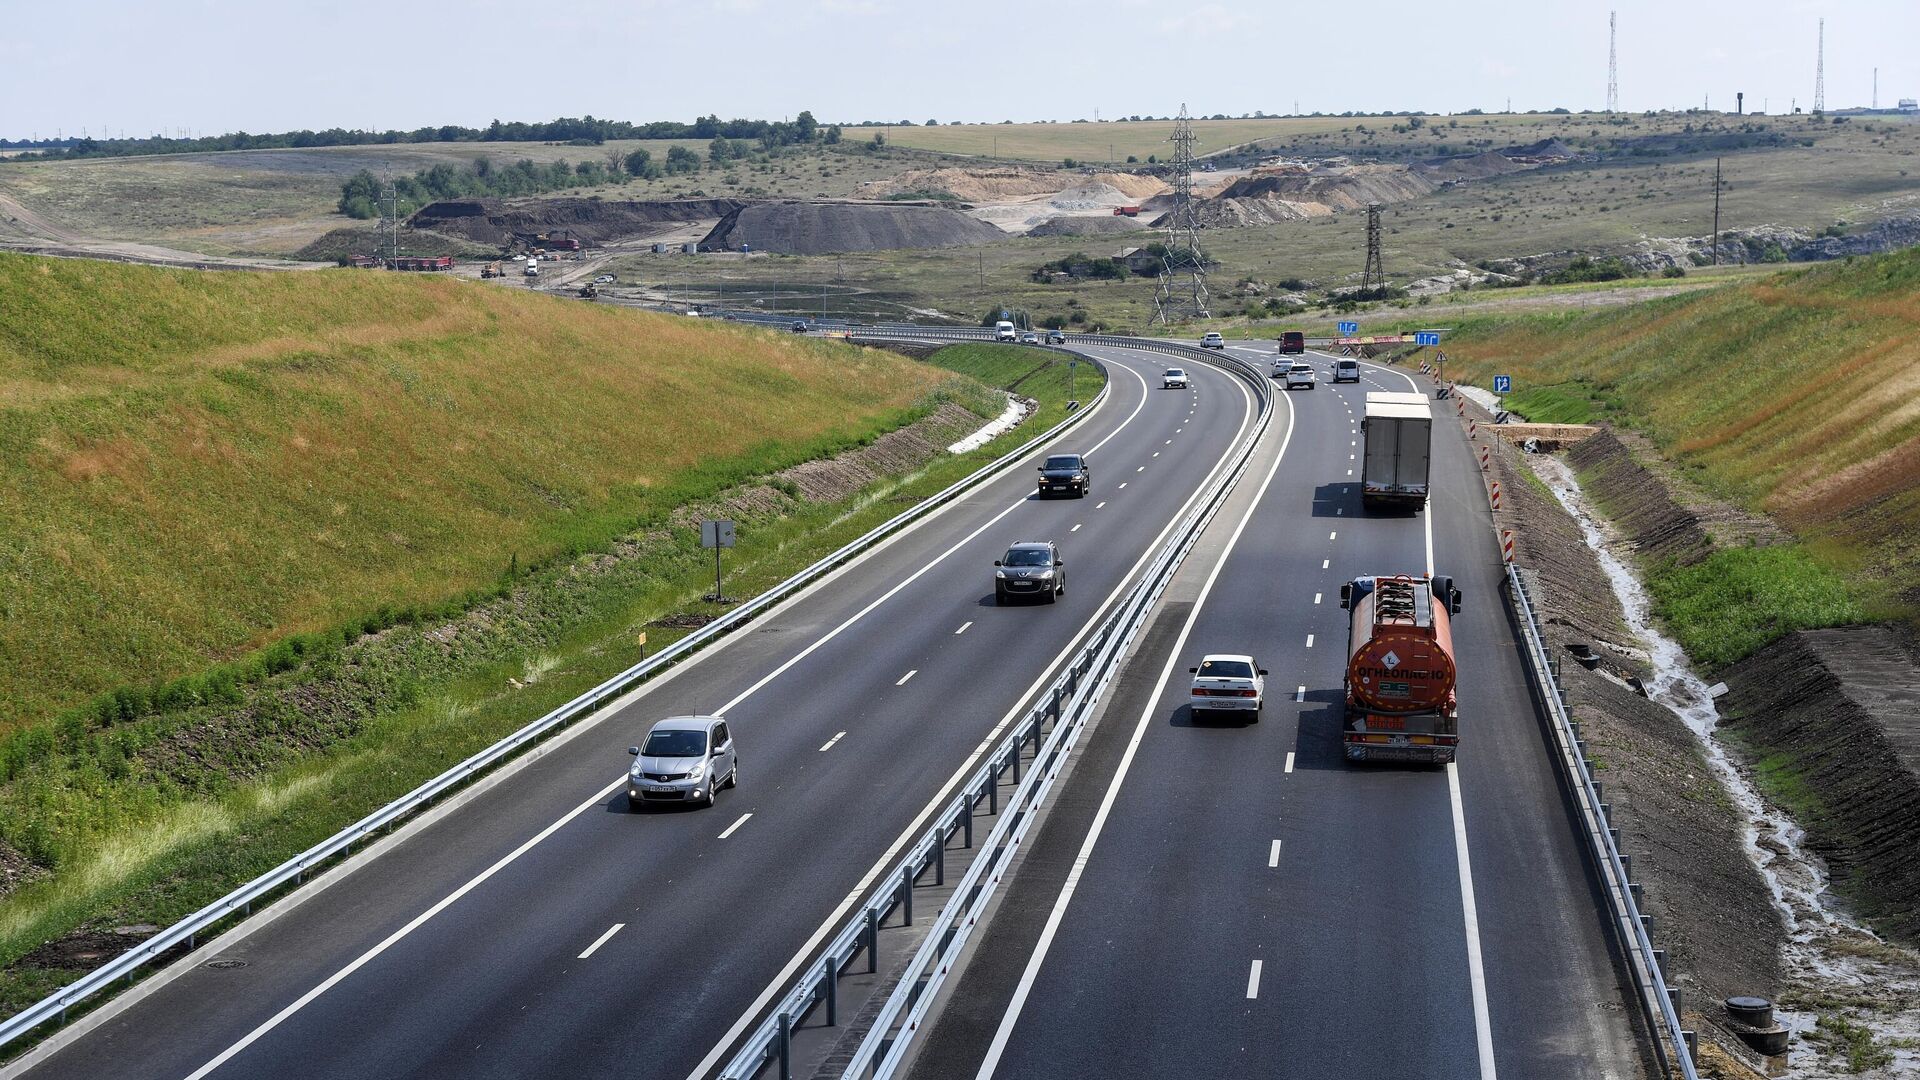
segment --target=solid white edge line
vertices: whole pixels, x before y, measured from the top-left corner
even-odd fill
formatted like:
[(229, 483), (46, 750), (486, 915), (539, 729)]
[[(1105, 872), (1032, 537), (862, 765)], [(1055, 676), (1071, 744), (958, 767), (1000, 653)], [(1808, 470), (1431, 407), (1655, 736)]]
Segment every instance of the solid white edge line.
[(623, 776), (568, 813), (547, 826), (454, 891), (411, 920), (275, 1014), (188, 1076), (185, 1080), (200, 1080), (275, 1028), (331, 988), (351, 975), (523, 855), (579, 815), (599, 805), (627, 782)]
[(976, 1080), (987, 1080), (993, 1075), (1081, 878), (1132, 764), (1148, 726), (1158, 709), (1160, 700), (1180, 660), (1184, 647), (1224, 566), (1228, 563), (1244, 530), (1263, 500), (1289, 445), (1294, 427), (1290, 400), (1282, 397), (1287, 402), (1288, 426), (1275, 460), (1210, 572), (1168, 656), (1153, 691), (1140, 716), (1098, 810), (1006, 1010), (976, 1074)]
[(1282, 848), (1282, 839), (1274, 839), (1271, 844), (1268, 867), (1273, 868), (1278, 866)]
[(597, 950), (628, 924), (622, 923), (616, 923), (601, 935), (575, 958), (582, 960), (590, 958)]
[[(1169, 534), (1187, 514), (1221, 470), (1257, 416), (1252, 395), (1240, 378), (1222, 372), (1242, 394), (1246, 412), (1228, 448), (1207, 478), (1168, 520), (1165, 526), (1083, 625), (968, 757), (939, 788), (939, 792), (880, 857), (813, 934), (691, 1072), (688, 1080), (702, 1080), (776, 995), (784, 992), (802, 965), (808, 963), (814, 950), (837, 928), (847, 912), (863, 898), (867, 889), (892, 863), (900, 851), (917, 838), (925, 822), (950, 800), (948, 792), (963, 780), (1064, 660), (1080, 645), (1100, 617), (1132, 583), (1139, 571), (1160, 549)], [(1137, 376), (1119, 360), (1113, 362)]]
[(1447, 770), (1458, 872), (1460, 881), (1464, 923), (1481, 1080), (1497, 1080), (1475, 899), (1461, 793), (1456, 763), (1448, 763)]
[(819, 748), (818, 752), (825, 752), (829, 750), (847, 734), (846, 730), (837, 733)]
[(742, 815), (722, 832), (718, 835), (717, 839), (725, 839), (729, 837), (755, 815), (751, 812), (747, 812)]
[(1246, 999), (1251, 1000), (1257, 999), (1259, 987), (1263, 966), (1263, 960), (1255, 959), (1251, 962), (1246, 991)]

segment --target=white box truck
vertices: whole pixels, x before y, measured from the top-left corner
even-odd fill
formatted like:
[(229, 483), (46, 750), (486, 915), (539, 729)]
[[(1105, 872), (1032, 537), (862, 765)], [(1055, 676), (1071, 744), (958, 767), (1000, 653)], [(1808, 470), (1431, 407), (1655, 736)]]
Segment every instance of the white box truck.
[(1369, 392), (1366, 396), (1363, 430), (1364, 446), (1361, 475), (1363, 505), (1369, 508), (1398, 505), (1410, 506), (1418, 510), (1427, 502), (1429, 483), (1432, 416), (1429, 401), (1420, 393)]

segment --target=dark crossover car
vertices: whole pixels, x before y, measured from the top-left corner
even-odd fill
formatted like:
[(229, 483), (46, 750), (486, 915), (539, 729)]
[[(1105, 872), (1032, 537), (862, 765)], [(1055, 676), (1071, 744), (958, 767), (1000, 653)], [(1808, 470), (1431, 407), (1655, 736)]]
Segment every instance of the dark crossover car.
[(1088, 492), (1090, 485), (1090, 471), (1080, 454), (1055, 454), (1047, 457), (1039, 467), (1040, 476), (1038, 481), (1037, 494), (1042, 497), (1055, 493), (1067, 493), (1083, 498)]
[(1057, 545), (1051, 541), (1013, 543), (1001, 560), (995, 560), (995, 604), (1004, 604), (1017, 597), (1037, 597), (1051, 603), (1064, 593), (1064, 563), (1059, 557)]
[(1046, 337), (1046, 344), (1065, 344), (1066, 340), (1066, 335), (1062, 330), (1056, 329), (1047, 330)]
[(795, 320), (790, 325), (790, 332), (803, 334), (808, 332), (809, 328), (806, 322), (802, 320)]

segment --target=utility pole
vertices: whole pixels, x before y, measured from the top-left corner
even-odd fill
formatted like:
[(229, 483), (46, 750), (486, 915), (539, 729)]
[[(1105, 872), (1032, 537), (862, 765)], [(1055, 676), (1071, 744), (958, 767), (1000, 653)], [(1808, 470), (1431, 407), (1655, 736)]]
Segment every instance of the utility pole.
[(1870, 109), (1878, 110), (1877, 97), (1877, 66), (1873, 67), (1872, 88), (1872, 92), (1870, 102)]
[(1814, 114), (1824, 114), (1825, 109), (1824, 86), (1824, 18), (1820, 18), (1819, 22), (1816, 79), (1813, 108)]
[(1720, 259), (1720, 213), (1722, 182), (1721, 177), (1721, 158), (1717, 157), (1714, 184), (1714, 196), (1712, 256), (1714, 265), (1719, 265)]
[(1617, 41), (1617, 12), (1609, 11), (1609, 53), (1607, 95), (1607, 112), (1611, 114), (1618, 110), (1617, 57), (1616, 45)]

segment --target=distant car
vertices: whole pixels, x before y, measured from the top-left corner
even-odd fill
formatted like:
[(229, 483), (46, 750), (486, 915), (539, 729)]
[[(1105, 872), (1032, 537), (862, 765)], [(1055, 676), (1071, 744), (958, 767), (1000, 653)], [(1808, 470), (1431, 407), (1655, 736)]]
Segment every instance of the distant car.
[(598, 284), (606, 284), (616, 282), (616, 277), (612, 274), (602, 274), (597, 276), (593, 279), (593, 283)]
[(713, 716), (686, 716), (663, 719), (653, 725), (644, 744), (627, 750), (635, 759), (628, 776), (627, 795), (630, 809), (651, 803), (689, 803), (711, 807), (719, 790), (737, 786), (738, 756), (725, 719)]
[(1064, 593), (1065, 571), (1057, 546), (1053, 541), (1029, 541), (1014, 543), (1000, 560), (995, 560), (995, 603), (1002, 605), (1017, 597), (1043, 597), (1050, 604)]
[(1163, 389), (1180, 388), (1189, 388), (1189, 377), (1183, 368), (1168, 368), (1163, 375)]
[(1286, 373), (1284, 386), (1288, 390), (1298, 387), (1304, 387), (1312, 390), (1316, 384), (1316, 376), (1313, 368), (1309, 364), (1296, 362), (1290, 365)]
[(803, 334), (808, 332), (808, 324), (803, 320), (794, 320), (790, 326), (790, 332)]
[(1041, 339), (1037, 333), (1029, 331), (1022, 334), (1020, 340), (1020, 344), (1037, 345), (1041, 343)]
[(1003, 342), (1017, 342), (1018, 334), (1017, 329), (1011, 321), (1002, 320), (995, 323), (995, 340)]
[(1351, 381), (1356, 383), (1360, 382), (1360, 373), (1357, 362), (1351, 359), (1338, 359), (1334, 364), (1332, 380), (1335, 384), (1345, 381)]
[(1063, 330), (1057, 329), (1052, 329), (1047, 331), (1046, 338), (1046, 344), (1066, 344), (1066, 336)]
[(1225, 342), (1223, 336), (1217, 332), (1208, 332), (1202, 338), (1200, 343), (1203, 348), (1225, 349)]
[(1264, 679), (1268, 672), (1258, 667), (1252, 656), (1240, 654), (1208, 654), (1197, 667), (1188, 669), (1193, 676), (1190, 691), (1190, 709), (1195, 716), (1213, 712), (1252, 712), (1255, 723), (1259, 720), (1264, 704)]
[(1052, 493), (1068, 493), (1084, 498), (1090, 486), (1090, 470), (1080, 454), (1057, 454), (1048, 456), (1039, 467), (1038, 496), (1044, 497)]

